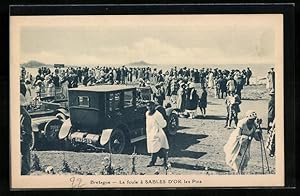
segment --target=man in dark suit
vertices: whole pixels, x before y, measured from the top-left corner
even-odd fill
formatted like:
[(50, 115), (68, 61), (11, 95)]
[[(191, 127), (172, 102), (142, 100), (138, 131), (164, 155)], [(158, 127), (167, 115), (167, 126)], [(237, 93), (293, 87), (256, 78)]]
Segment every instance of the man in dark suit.
[(20, 131), (21, 151), (21, 175), (28, 175), (30, 172), (30, 148), (32, 141), (32, 135), (31, 118), (29, 114), (26, 109), (27, 104), (25, 98), (26, 91), (22, 91), (22, 86), (23, 84), (21, 82), (20, 102)]

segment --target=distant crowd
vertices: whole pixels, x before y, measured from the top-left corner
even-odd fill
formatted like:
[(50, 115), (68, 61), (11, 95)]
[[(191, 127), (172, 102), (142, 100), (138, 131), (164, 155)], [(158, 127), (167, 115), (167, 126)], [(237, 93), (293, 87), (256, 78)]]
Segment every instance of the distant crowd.
[(165, 83), (165, 85), (169, 85), (167, 88), (167, 94), (174, 94), (179, 88), (179, 82), (182, 81), (186, 83), (189, 82), (199, 83), (203, 87), (215, 89), (216, 97), (223, 97), (225, 92), (229, 89), (231, 91), (235, 91), (240, 95), (244, 85), (249, 85), (249, 80), (252, 75), (252, 71), (248, 68), (243, 70), (226, 70), (207, 68), (208, 69), (182, 68), (175, 67), (164, 72), (155, 68), (148, 67), (142, 68), (136, 68), (123, 66), (118, 68), (106, 67), (100, 67), (90, 68), (86, 67), (66, 68), (57, 68), (53, 71), (46, 67), (42, 67), (38, 69), (38, 74), (34, 76), (23, 68), (21, 71), (21, 78), (25, 83), (30, 84), (34, 87), (40, 86), (42, 93), (46, 89), (51, 92), (49, 89), (56, 87), (61, 87), (74, 88), (80, 85), (88, 86), (100, 84), (129, 84), (140, 83), (140, 85), (145, 85), (146, 83), (154, 85), (158, 83)]
[[(215, 68), (200, 69), (183, 67), (181, 68), (174, 67), (164, 72), (155, 68), (148, 67), (142, 68), (122, 66), (118, 68), (108, 67), (94, 67), (96, 68), (80, 67), (56, 68), (52, 71), (46, 67), (42, 67), (38, 69), (38, 74), (34, 76), (23, 67), (21, 68), (20, 85), (21, 94), (24, 95), (23, 106), (29, 104), (35, 106), (41, 101), (42, 95), (46, 96), (54, 97), (59, 89), (65, 98), (68, 99), (68, 89), (80, 86), (90, 86), (107, 84), (116, 85), (125, 84), (151, 88), (153, 100), (158, 104), (163, 106), (166, 103), (173, 106), (178, 113), (179, 117), (187, 117), (192, 119), (198, 116), (196, 111), (199, 107), (203, 118), (206, 118), (206, 114), (208, 91), (213, 92), (215, 99), (224, 99), (226, 110), (227, 111), (226, 118), (225, 127), (229, 129), (233, 126), (235, 128), (224, 148), (226, 156), (226, 163), (238, 173), (242, 173), (250, 157), (250, 152), (248, 147), (251, 142), (252, 138), (263, 142), (256, 129), (261, 130), (259, 119), (255, 111), (248, 111), (245, 119), (239, 119), (237, 115), (241, 112), (240, 107), (242, 96), (242, 91), (245, 86), (250, 85), (250, 79), (252, 75), (252, 71), (249, 67), (245, 69), (241, 70), (234, 69), (230, 70)], [(267, 80), (266, 87), (268, 89), (270, 97), (268, 105), (268, 122), (267, 129), (269, 134), (266, 147), (270, 156), (275, 156), (275, 73), (272, 67), (268, 72), (265, 78)], [(151, 161), (148, 166), (155, 165)], [(234, 147), (240, 145), (240, 148)], [(246, 140), (241, 139), (246, 138)]]
[[(234, 109), (228, 111), (228, 119), (235, 118), (235, 113), (239, 113), (239, 104), (242, 97), (242, 91), (245, 86), (250, 84), (250, 79), (252, 75), (252, 71), (249, 67), (242, 70), (234, 69), (230, 70), (215, 68), (189, 68), (185, 67), (181, 68), (174, 67), (164, 71), (155, 68), (147, 67), (130, 67), (122, 66), (117, 68), (111, 67), (102, 67), (98, 66), (93, 68), (81, 67), (55, 68), (52, 72), (49, 67), (42, 67), (38, 69), (38, 73), (34, 76), (23, 67), (21, 69), (21, 82), (25, 84), (23, 87), (26, 92), (26, 100), (31, 103), (37, 103), (43, 95), (48, 96), (54, 96), (58, 90), (67, 98), (69, 88), (75, 88), (80, 85), (87, 86), (106, 84), (126, 84), (139, 85), (140, 87), (151, 86), (156, 87), (152, 94), (156, 102), (162, 105), (166, 101), (171, 103), (176, 106), (180, 114), (187, 114), (193, 119), (195, 115), (195, 108), (199, 107), (204, 118), (206, 114), (207, 100), (207, 90), (213, 91), (215, 98), (221, 99), (225, 99), (226, 105), (232, 105)], [(273, 68), (268, 72), (267, 79), (267, 89), (273, 89), (275, 76)]]

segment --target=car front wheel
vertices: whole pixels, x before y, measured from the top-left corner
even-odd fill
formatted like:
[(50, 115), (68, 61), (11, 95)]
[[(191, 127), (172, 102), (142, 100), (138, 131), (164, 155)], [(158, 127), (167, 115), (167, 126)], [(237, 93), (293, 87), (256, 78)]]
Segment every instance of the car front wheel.
[(127, 141), (126, 143), (126, 136), (123, 130), (122, 130), (118, 128), (116, 129), (114, 129), (110, 137), (109, 143), (108, 148), (109, 146), (109, 151), (114, 154), (119, 154), (124, 152)]

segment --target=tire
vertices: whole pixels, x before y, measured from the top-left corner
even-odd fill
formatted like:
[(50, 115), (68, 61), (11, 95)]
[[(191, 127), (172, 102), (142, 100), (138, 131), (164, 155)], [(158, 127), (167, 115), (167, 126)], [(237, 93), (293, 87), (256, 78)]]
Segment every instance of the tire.
[(59, 131), (61, 126), (62, 126), (63, 122), (62, 120), (58, 119), (54, 119), (50, 120), (47, 124), (46, 122), (45, 129), (44, 127), (46, 141), (51, 144), (54, 144), (58, 142), (59, 141), (58, 136)]
[(127, 140), (127, 138), (125, 132), (121, 129), (117, 128), (115, 129), (114, 129), (110, 137), (108, 145), (108, 150), (113, 154), (120, 154), (124, 152), (128, 143)]
[(176, 135), (178, 129), (179, 123), (178, 115), (174, 113), (171, 113), (168, 118), (167, 130), (167, 134), (170, 135)]

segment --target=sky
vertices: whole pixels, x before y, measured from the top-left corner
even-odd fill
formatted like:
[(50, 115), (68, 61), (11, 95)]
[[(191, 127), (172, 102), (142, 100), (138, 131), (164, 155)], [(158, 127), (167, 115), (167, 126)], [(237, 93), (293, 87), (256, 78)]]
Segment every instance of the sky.
[(30, 23), (28, 18), (24, 17), (20, 33), (20, 63), (36, 60), (47, 64), (62, 63), (70, 65), (80, 65), (125, 64), (142, 60), (148, 63), (155, 64), (273, 64), (275, 60), (276, 25), (278, 21), (273, 17), (241, 15), (230, 16), (218, 15), (190, 15), (140, 16), (114, 16), (80, 17), (35, 17)]

